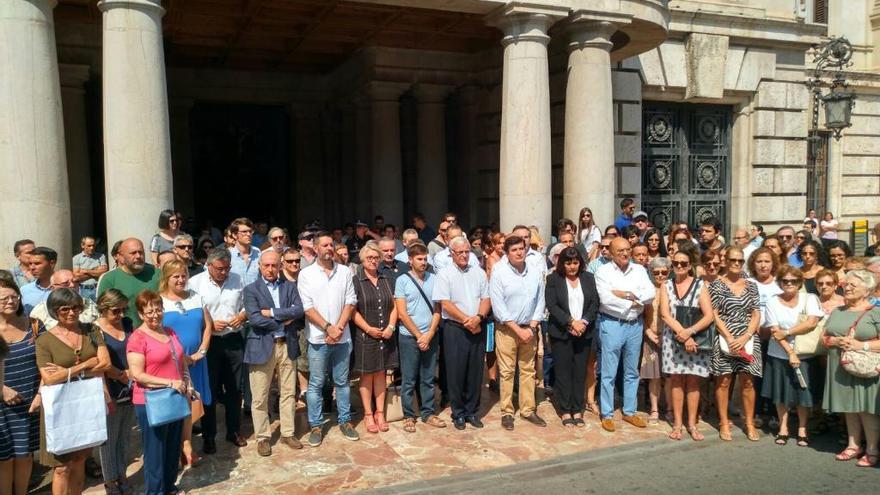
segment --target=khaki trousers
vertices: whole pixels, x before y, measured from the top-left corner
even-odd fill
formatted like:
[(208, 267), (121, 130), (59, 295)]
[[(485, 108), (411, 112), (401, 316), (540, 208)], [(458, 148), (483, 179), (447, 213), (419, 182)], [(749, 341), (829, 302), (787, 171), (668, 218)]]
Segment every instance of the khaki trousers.
[(267, 361), (260, 365), (249, 364), (249, 380), (252, 396), (251, 408), (255, 434), (258, 440), (268, 440), (271, 436), (271, 425), (268, 410), (268, 404), (272, 380), (277, 368), (279, 382), (280, 396), (280, 417), (281, 423), (280, 432), (282, 437), (290, 437), (294, 435), (294, 419), (296, 386), (295, 373), (295, 363), (287, 356), (287, 347), (285, 343), (275, 342), (272, 354)]
[(513, 415), (515, 411), (513, 405), (514, 374), (519, 366), (519, 388), (518, 399), (520, 414), (527, 416), (535, 412), (535, 389), (536, 381), (535, 360), (538, 346), (536, 334), (528, 343), (523, 343), (519, 340), (514, 332), (500, 322), (496, 322), (495, 331), (495, 348), (500, 378), (500, 399), (502, 415)]

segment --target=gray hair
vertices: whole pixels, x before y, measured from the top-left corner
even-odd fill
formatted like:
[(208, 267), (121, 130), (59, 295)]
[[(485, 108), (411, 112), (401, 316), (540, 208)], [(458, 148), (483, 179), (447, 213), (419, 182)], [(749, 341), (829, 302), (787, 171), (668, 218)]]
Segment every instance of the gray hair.
[(865, 266), (880, 265), (880, 256), (875, 256), (868, 258), (865, 263), (867, 265)]
[(856, 279), (862, 287), (866, 289), (869, 294), (876, 288), (877, 281), (874, 275), (869, 270), (852, 270), (847, 272), (844, 278), (845, 280)]
[(412, 238), (414, 240), (420, 238), (417, 236), (419, 236), (418, 232), (414, 229), (409, 228), (403, 231), (400, 238), (404, 239), (408, 237)]
[(188, 234), (184, 233), (179, 233), (173, 240), (173, 245), (177, 245), (179, 241), (187, 241), (191, 243), (193, 243), (194, 242), (192, 236)]
[(57, 320), (58, 318), (57, 312), (59, 308), (66, 306), (78, 306), (82, 307), (85, 304), (82, 298), (75, 290), (68, 288), (59, 288), (53, 290), (49, 295), (46, 301), (46, 306), (49, 314), (52, 318)]
[(469, 247), (470, 247), (470, 243), (469, 242), (464, 236), (457, 236), (450, 240), (449, 244), (450, 248), (457, 244), (463, 244)]
[(649, 266), (649, 270), (660, 269), (670, 269), (672, 265), (671, 260), (665, 257), (658, 257), (650, 261)]
[(388, 237), (382, 237), (378, 242), (377, 244), (381, 245), (381, 243), (386, 243), (390, 242), (391, 243), (396, 244), (396, 243), (395, 239)]
[(216, 247), (209, 251), (205, 263), (210, 264), (218, 260), (231, 263), (231, 255), (229, 249), (225, 247)]
[(382, 253), (377, 242), (373, 241), (368, 241), (360, 250), (358, 254), (362, 263), (365, 260), (367, 253), (371, 251), (377, 254), (381, 259)]

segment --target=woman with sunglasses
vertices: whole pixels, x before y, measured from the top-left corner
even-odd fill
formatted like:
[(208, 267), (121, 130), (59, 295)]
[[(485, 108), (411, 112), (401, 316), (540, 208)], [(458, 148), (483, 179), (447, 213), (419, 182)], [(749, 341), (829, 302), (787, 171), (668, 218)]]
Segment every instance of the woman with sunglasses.
[(698, 273), (701, 277), (703, 283), (707, 285), (719, 279), (720, 275), (721, 261), (721, 257), (718, 251), (710, 249), (703, 252), (700, 256), (700, 266), (698, 269)]
[(158, 219), (158, 232), (151, 238), (149, 248), (152, 264), (158, 266), (158, 257), (159, 253), (173, 250), (175, 236), (179, 235), (181, 222), (177, 214), (173, 210), (167, 209), (160, 212)]
[[(646, 306), (644, 313), (644, 334), (639, 379), (647, 381), (650, 405), (649, 424), (658, 424), (660, 416), (659, 405), (662, 378), (661, 367), (661, 332), (663, 328), (660, 307), (662, 302), (660, 297), (655, 297), (650, 306)], [(664, 257), (658, 257), (648, 262), (647, 270), (658, 294), (664, 288), (669, 276), (671, 268), (671, 263), (669, 259)]]
[[(83, 299), (75, 290), (68, 288), (60, 288), (52, 291), (46, 302), (49, 315), (58, 322), (56, 326), (42, 333), (36, 340), (36, 358), (43, 385), (52, 385), (87, 377), (102, 377), (104, 372), (110, 365), (110, 358), (104, 342), (102, 332), (96, 326), (81, 324), (78, 317), (83, 310)], [(54, 469), (52, 483), (52, 493), (58, 495), (76, 495), (83, 492), (85, 474), (85, 461), (91, 452), (90, 448), (63, 454), (51, 454), (46, 449), (45, 432), (41, 425), (41, 463)]]
[(584, 247), (584, 252), (589, 256), (601, 240), (602, 233), (595, 223), (591, 209), (587, 207), (583, 207), (580, 211), (578, 226), (577, 242)]
[[(693, 336), (699, 332), (705, 331), (713, 323), (713, 315), (711, 303), (705, 284), (696, 274), (697, 251), (691, 241), (678, 241), (679, 249), (671, 259), (674, 278), (665, 283), (665, 290), (657, 292), (662, 299), (660, 308), (662, 319), (666, 325), (663, 333), (662, 356), (662, 370), (669, 380), (667, 387), (670, 391), (673, 416), (673, 427), (668, 437), (673, 440), (681, 440), (685, 400), (687, 401), (688, 413), (687, 431), (695, 441), (703, 440), (705, 436), (697, 429), (701, 390), (701, 381), (709, 376), (709, 368), (711, 352), (699, 350)], [(687, 326), (676, 319), (680, 307), (699, 308), (703, 317)]]
[[(173, 329), (183, 347), (185, 360), (188, 364), (188, 371), (192, 384), (204, 406), (213, 404), (206, 358), (213, 330), (213, 321), (208, 311), (204, 310), (204, 305), (200, 296), (186, 287), (189, 277), (187, 267), (181, 260), (171, 260), (162, 267), (158, 286), (163, 305), (163, 326)], [(194, 466), (200, 459), (192, 447), (192, 420), (187, 418), (184, 423), (182, 434), (183, 450), (182, 462)], [(206, 447), (206, 453), (210, 454), (212, 449)]]
[(810, 384), (813, 375), (811, 369), (814, 361), (813, 356), (798, 355), (794, 348), (794, 340), (796, 335), (804, 335), (814, 330), (818, 322), (824, 315), (818, 299), (814, 294), (800, 292), (803, 282), (803, 275), (800, 269), (785, 264), (777, 273), (777, 281), (783, 293), (773, 297), (767, 302), (766, 313), (766, 326), (770, 327), (772, 337), (769, 341), (761, 392), (763, 397), (775, 404), (779, 422), (779, 429), (775, 443), (779, 445), (785, 445), (789, 438), (788, 422), (790, 408), (796, 408), (798, 418), (797, 445), (803, 447), (808, 446), (807, 424), (809, 413), (815, 402)]
[(128, 436), (135, 422), (134, 410), (131, 401), (130, 380), (126, 352), (128, 338), (133, 330), (132, 320), (125, 316), (129, 300), (123, 293), (112, 288), (105, 291), (98, 299), (97, 303), (100, 316), (95, 324), (101, 329), (111, 362), (104, 374), (110, 398), (116, 404), (110, 409), (107, 419), (107, 441), (100, 449), (101, 470), (104, 480), (105, 492), (109, 495), (116, 495), (135, 492), (126, 479), (126, 470), (129, 459), (125, 452), (129, 440)]
[(799, 244), (797, 251), (797, 256), (802, 262), (801, 270), (803, 275), (804, 282), (803, 287), (807, 293), (818, 295), (819, 293), (816, 286), (816, 277), (819, 272), (827, 267), (829, 263), (824, 250), (820, 244), (812, 239), (808, 239)]
[[(716, 402), (719, 418), (719, 437), (726, 442), (732, 440), (728, 415), (728, 405), (730, 389), (734, 376), (741, 382), (746, 436), (750, 441), (758, 441), (760, 437), (754, 424), (755, 396), (754, 378), (760, 378), (762, 374), (761, 345), (757, 335), (761, 318), (757, 285), (744, 277), (745, 258), (740, 247), (729, 247), (727, 259), (728, 265), (726, 274), (709, 284), (708, 290), (712, 303), (715, 323), (718, 334), (709, 371), (718, 378), (716, 382)], [(725, 340), (727, 350), (723, 351), (720, 344), (721, 339)]]

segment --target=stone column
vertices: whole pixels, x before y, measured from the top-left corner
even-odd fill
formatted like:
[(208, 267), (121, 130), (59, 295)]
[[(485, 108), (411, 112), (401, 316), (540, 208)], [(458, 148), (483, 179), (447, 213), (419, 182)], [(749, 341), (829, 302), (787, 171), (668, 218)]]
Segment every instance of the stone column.
[(433, 225), (448, 209), (447, 166), (446, 141), (445, 101), (450, 88), (444, 85), (420, 84), (415, 87), (414, 95), (417, 101), (417, 128), (418, 132), (417, 145), (417, 204), (419, 209)]
[(614, 203), (615, 191), (614, 128), (611, 77), (610, 52), (613, 46), (610, 37), (617, 29), (615, 24), (606, 21), (578, 20), (567, 25), (569, 57), (568, 64), (565, 111), (564, 166), (563, 193), (563, 215), (577, 222), (580, 209), (586, 206), (591, 208), (596, 224), (603, 226), (613, 223), (615, 212)]
[(175, 208), (187, 216), (195, 216), (195, 203), (194, 194), (195, 182), (192, 157), (190, 126), (190, 121), (194, 100), (187, 98), (172, 98), (169, 104), (171, 151), (172, 155), (173, 193)]
[(75, 248), (81, 238), (86, 235), (95, 236), (94, 227), (93, 203), (89, 149), (87, 130), (87, 114), (84, 85), (90, 78), (90, 66), (83, 65), (60, 64), (60, 76), (66, 148), (67, 169), (69, 186), (71, 231), (71, 240)]
[(103, 0), (97, 5), (103, 13), (103, 112), (105, 191), (107, 218), (107, 238), (109, 243), (128, 237), (140, 238), (146, 244), (157, 229), (157, 218), (161, 210), (173, 207), (171, 147), (162, 32), (162, 17), (165, 13), (160, 0)]
[(9, 267), (16, 262), (12, 255), (14, 241), (30, 237), (39, 246), (49, 246), (59, 253), (58, 267), (69, 267), (71, 262), (70, 206), (60, 86), (53, 18), (54, 0), (4, 0), (0, 5), (0, 196), (2, 200), (0, 213), (0, 266)]
[(551, 221), (551, 150), (549, 76), (547, 45), (550, 39), (546, 32), (550, 26), (567, 12), (567, 8), (541, 8), (509, 3), (489, 20), (503, 31), (503, 74), (499, 180), (499, 214), (501, 231), (509, 231), (517, 224), (536, 225), (544, 238), (549, 238)]
[[(400, 135), (400, 108), (399, 99), (408, 86), (406, 84), (382, 82), (370, 82), (368, 88), (368, 92), (371, 102), (372, 117), (371, 121), (372, 133), (371, 148), (372, 166), (371, 178), (372, 186), (372, 213), (383, 215), (387, 224), (402, 225), (403, 215), (403, 192)], [(372, 219), (361, 219), (370, 224)]]

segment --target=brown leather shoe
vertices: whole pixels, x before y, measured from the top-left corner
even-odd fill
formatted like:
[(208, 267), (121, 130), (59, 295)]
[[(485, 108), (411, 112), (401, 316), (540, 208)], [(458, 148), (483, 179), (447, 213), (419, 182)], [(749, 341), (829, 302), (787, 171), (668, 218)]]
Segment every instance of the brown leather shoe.
[(302, 443), (294, 436), (283, 436), (280, 438), (280, 442), (285, 445), (292, 449), (302, 449), (303, 447)]
[(641, 428), (646, 428), (647, 424), (646, 420), (639, 416), (634, 415), (630, 416), (622, 416), (622, 420), (636, 427)]
[(257, 447), (257, 451), (260, 456), (267, 457), (271, 455), (271, 446), (268, 439), (262, 439), (258, 440)]
[(605, 418), (601, 420), (601, 425), (604, 430), (610, 432), (614, 432), (615, 430), (615, 424), (613, 419), (609, 418)]

